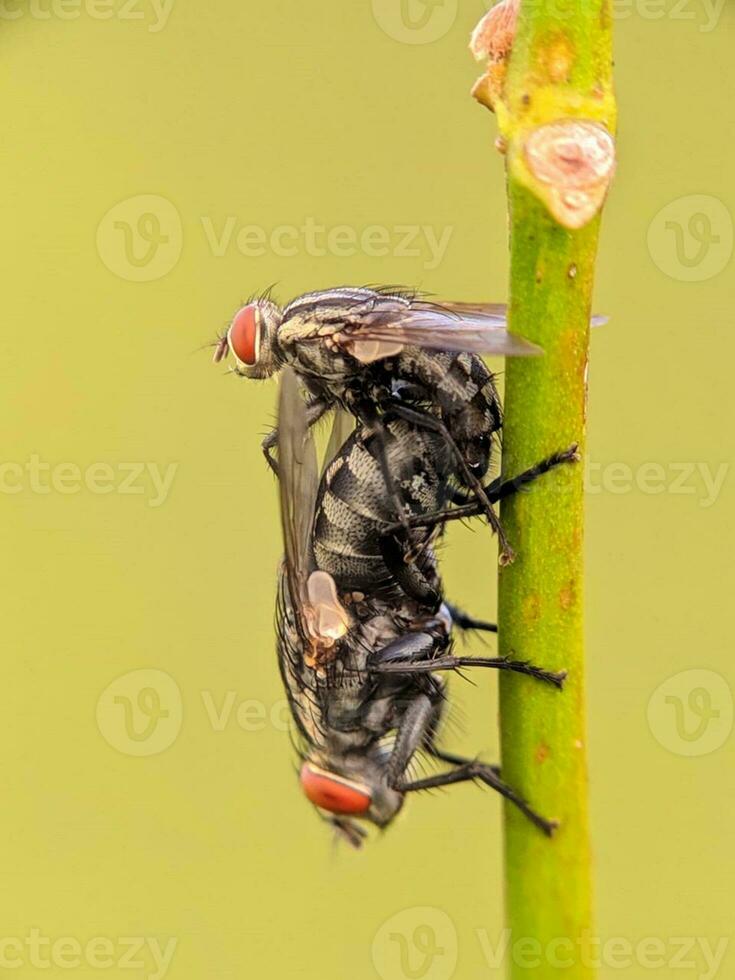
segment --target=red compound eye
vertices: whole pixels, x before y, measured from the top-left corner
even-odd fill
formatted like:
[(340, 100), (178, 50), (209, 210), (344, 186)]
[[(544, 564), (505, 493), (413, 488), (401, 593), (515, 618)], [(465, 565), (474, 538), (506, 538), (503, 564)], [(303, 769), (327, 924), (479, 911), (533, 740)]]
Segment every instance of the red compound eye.
[(327, 772), (305, 763), (301, 770), (300, 777), (301, 785), (308, 799), (318, 807), (336, 814), (363, 814), (370, 808), (371, 798), (368, 790), (339, 776)]
[(238, 360), (247, 366), (254, 366), (258, 363), (260, 344), (260, 318), (257, 304), (249, 304), (238, 311), (233, 320), (228, 332), (228, 341), (231, 349)]

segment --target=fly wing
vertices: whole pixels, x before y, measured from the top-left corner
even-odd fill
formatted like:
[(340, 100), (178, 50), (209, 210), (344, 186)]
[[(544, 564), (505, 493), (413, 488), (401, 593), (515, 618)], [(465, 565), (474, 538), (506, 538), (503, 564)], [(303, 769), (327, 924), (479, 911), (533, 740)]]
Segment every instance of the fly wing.
[(329, 441), (324, 456), (322, 470), (323, 473), (340, 451), (354, 429), (354, 417), (343, 409), (338, 407), (335, 411)]
[(528, 356), (542, 353), (541, 348), (507, 331), (506, 317), (499, 307), (491, 306), (484, 310), (472, 303), (468, 310), (459, 309), (457, 304), (438, 305), (422, 301), (414, 301), (408, 305), (379, 304), (372, 310), (361, 314), (355, 325), (349, 324), (333, 339), (359, 359), (367, 363), (398, 352), (404, 346), (416, 346), (430, 349), (507, 356)]
[[(470, 317), (474, 315), (497, 317), (501, 323), (505, 323), (507, 318), (507, 305), (494, 303), (452, 302), (447, 302), (440, 305), (465, 317)], [(592, 315), (590, 319), (590, 326), (595, 327), (605, 325), (609, 319), (606, 315)]]
[(477, 315), (491, 317), (496, 317), (500, 323), (505, 324), (507, 319), (507, 304), (498, 303), (442, 301), (438, 304), (444, 308), (463, 316)]
[(280, 510), (285, 555), (284, 562), (287, 581), (306, 664), (311, 667), (330, 657), (335, 645), (349, 630), (350, 618), (338, 595), (335, 582), (327, 572), (312, 568), (312, 536), (319, 481), (316, 447), (308, 422), (305, 403), (297, 376), (289, 367), (282, 372), (278, 412), (279, 488)]
[(298, 380), (292, 369), (287, 368), (282, 371), (279, 394), (278, 413), (279, 490), (281, 524), (284, 544), (286, 576), (300, 635), (305, 645), (310, 644), (311, 638), (306, 610), (308, 601), (307, 586), (310, 569), (311, 536), (318, 485), (318, 471), (316, 447), (307, 423), (304, 401)]
[[(354, 324), (349, 324), (332, 339), (363, 363), (370, 363), (398, 353), (406, 346), (416, 346), (431, 349), (501, 356), (532, 356), (544, 353), (540, 347), (507, 330), (507, 308), (504, 304), (471, 302), (455, 302), (433, 303), (418, 299), (407, 302), (391, 302), (389, 296), (384, 301), (376, 303), (371, 310), (361, 311)], [(608, 322), (605, 316), (591, 316), (591, 326), (598, 326)]]

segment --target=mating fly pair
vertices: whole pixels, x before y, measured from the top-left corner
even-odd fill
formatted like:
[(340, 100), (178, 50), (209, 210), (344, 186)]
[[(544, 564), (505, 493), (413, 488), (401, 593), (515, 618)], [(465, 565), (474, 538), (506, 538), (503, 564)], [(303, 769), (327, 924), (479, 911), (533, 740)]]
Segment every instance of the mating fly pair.
[[(493, 442), (502, 420), (493, 378), (476, 352), (515, 354), (537, 352), (505, 331), (501, 308), (455, 304), (450, 308), (432, 305), (405, 293), (363, 289), (340, 289), (305, 295), (282, 310), (265, 297), (242, 307), (217, 349), (215, 360), (233, 352), (236, 374), (263, 378), (291, 365), (309, 396), (304, 402), (294, 373), (284, 372), (277, 429), (264, 442), (265, 453), (279, 476), (285, 555), (280, 578), (277, 612), (278, 652), (282, 675), (302, 745), (301, 783), (305, 794), (356, 845), (363, 834), (355, 816), (385, 827), (399, 811), (406, 793), (467, 780), (481, 780), (514, 802), (546, 833), (552, 827), (502, 782), (496, 768), (446, 753), (435, 744), (446, 695), (439, 671), (474, 665), (519, 671), (560, 687), (563, 678), (522, 662), (454, 656), (451, 650), (453, 625), (488, 629), (445, 604), (432, 545), (439, 526), (455, 517), (483, 513), (503, 536), (491, 504), (554, 466), (574, 458), (573, 449), (554, 456), (511, 481), (483, 486)], [(350, 438), (331, 440), (327, 464), (320, 478), (310, 426), (332, 408), (350, 411), (359, 423)], [(419, 781), (408, 778), (409, 763), (420, 749), (452, 768)], [(277, 445), (278, 465), (270, 453)]]

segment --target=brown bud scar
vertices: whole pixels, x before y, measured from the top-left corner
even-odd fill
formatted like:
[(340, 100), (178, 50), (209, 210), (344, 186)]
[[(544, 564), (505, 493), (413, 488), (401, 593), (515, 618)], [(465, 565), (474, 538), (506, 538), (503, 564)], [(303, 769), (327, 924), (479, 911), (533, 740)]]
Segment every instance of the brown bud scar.
[(536, 761), (539, 763), (543, 763), (548, 758), (550, 754), (550, 750), (548, 746), (542, 743), (537, 748), (535, 755)]
[(499, 0), (483, 17), (472, 32), (469, 49), (477, 61), (488, 60), (487, 72), (475, 84), (472, 90), (473, 97), (492, 110), (501, 96), (505, 78), (506, 65), (515, 37), (520, 0)]
[(520, 0), (501, 0), (488, 11), (479, 22), (472, 33), (470, 43), (470, 50), (477, 61), (482, 61), (485, 57), (495, 62), (506, 59), (511, 49), (515, 37)]
[(526, 140), (524, 148), (526, 161), (531, 173), (542, 185), (540, 194), (554, 217), (562, 226), (571, 229), (581, 228), (591, 220), (601, 207), (609, 187), (615, 167), (615, 144), (612, 136), (602, 125), (586, 120), (568, 119), (547, 124), (532, 131)]
[(494, 140), (494, 145), (498, 152), (503, 155), (507, 154), (508, 145), (507, 141), (501, 134)]

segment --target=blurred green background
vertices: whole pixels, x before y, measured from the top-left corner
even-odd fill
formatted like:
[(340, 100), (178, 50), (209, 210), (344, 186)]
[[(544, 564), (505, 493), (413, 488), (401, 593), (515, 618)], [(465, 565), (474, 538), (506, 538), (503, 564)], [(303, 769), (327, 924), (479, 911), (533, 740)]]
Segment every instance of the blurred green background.
[[(359, 854), (337, 847), (299, 792), (273, 649), (272, 609), (279, 542), (274, 484), (257, 447), (273, 416), (276, 387), (229, 378), (202, 352), (244, 297), (276, 281), (279, 298), (339, 283), (405, 282), (448, 298), (505, 298), (507, 270), (503, 162), (493, 148), (495, 120), (467, 94), (478, 72), (465, 47), (483, 2), (383, 0), (199, 4), (146, 0), (4, 0), (1, 27), (3, 320), (0, 398), (5, 676), (0, 688), (4, 778), (0, 965), (21, 975), (201, 978), (477, 978), (501, 976), (491, 956), (503, 929), (500, 804), (492, 794), (470, 786), (413, 799), (394, 828)], [(621, 163), (604, 222), (595, 307), (613, 318), (592, 340), (588, 552), (589, 722), (599, 938), (606, 944), (602, 977), (732, 976), (734, 853), (730, 807), (735, 789), (731, 615), (733, 579), (732, 276), (733, 167), (732, 7), (695, 0), (632, 0), (615, 8)], [(444, 554), (448, 593), (479, 614), (495, 613), (495, 548), (487, 532), (454, 528)], [(496, 679), (482, 675), (475, 686), (452, 679), (456, 708), (446, 743), (456, 750), (497, 758)], [(706, 958), (723, 941), (718, 971)]]

